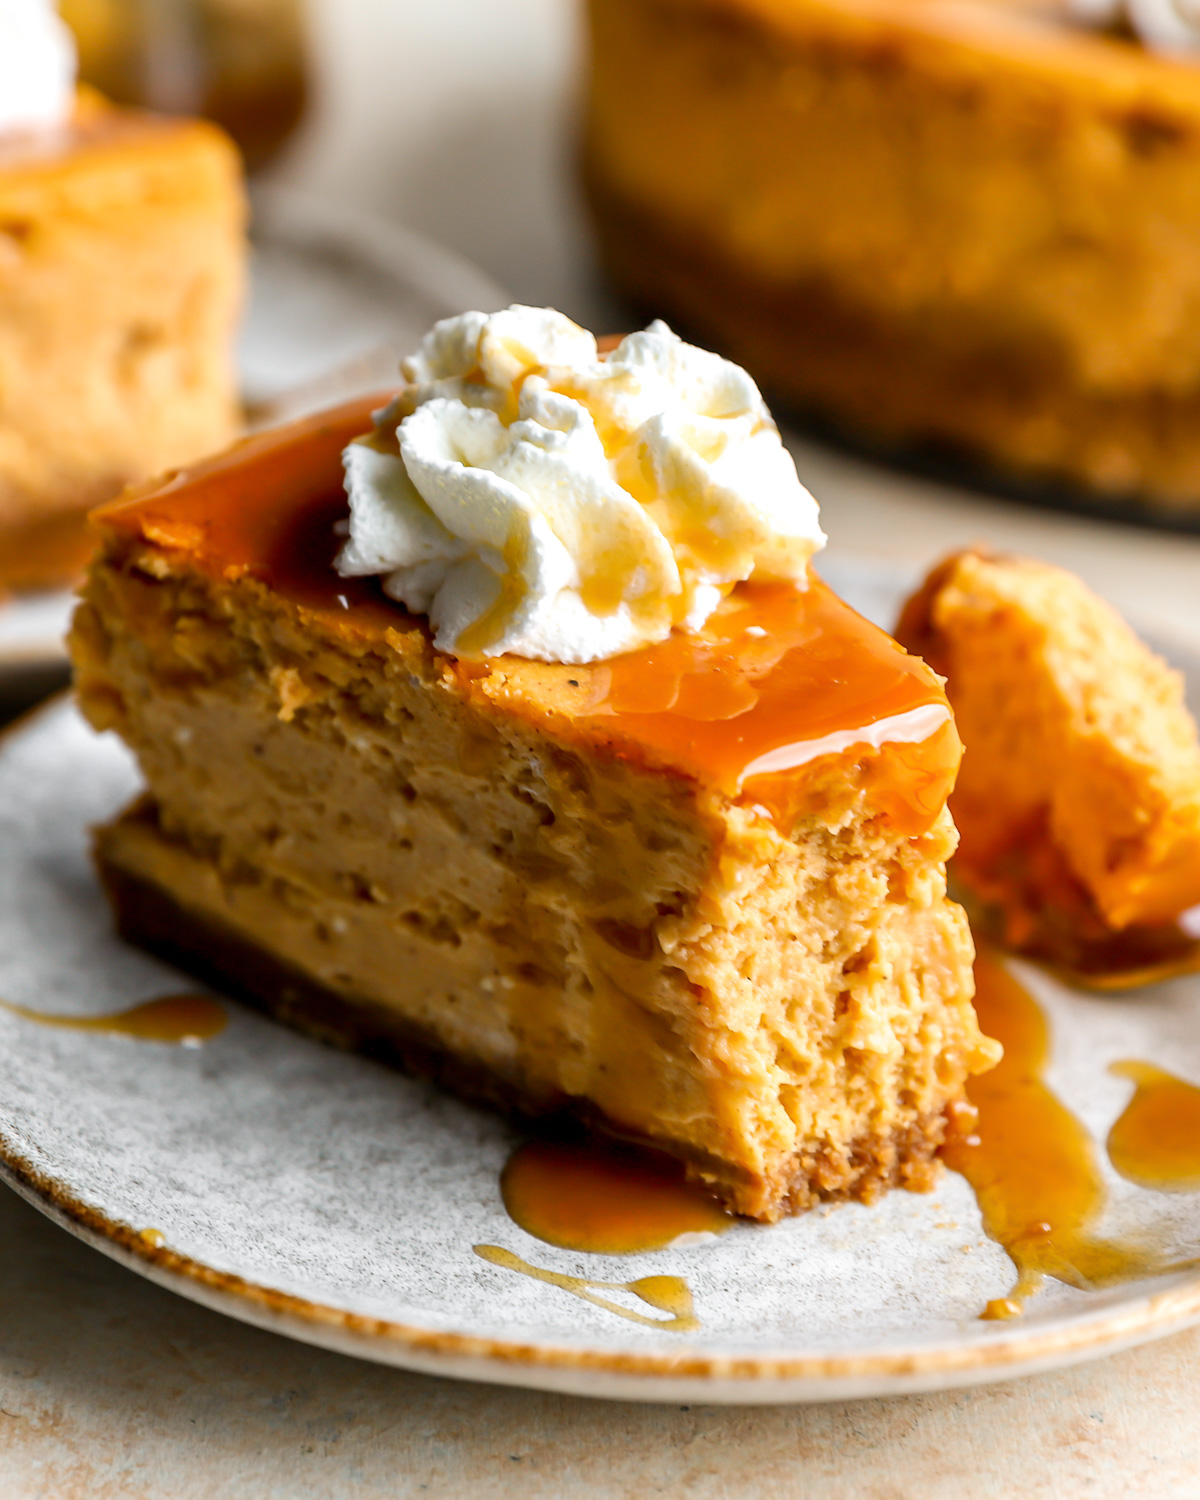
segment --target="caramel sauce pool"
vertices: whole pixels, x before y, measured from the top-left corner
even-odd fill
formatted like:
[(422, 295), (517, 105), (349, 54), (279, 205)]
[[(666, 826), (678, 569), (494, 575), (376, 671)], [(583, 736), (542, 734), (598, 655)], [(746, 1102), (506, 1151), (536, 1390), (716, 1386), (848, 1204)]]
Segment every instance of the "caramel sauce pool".
[(991, 1071), (971, 1079), (966, 1092), (979, 1117), (974, 1133), (950, 1139), (941, 1153), (946, 1163), (965, 1177), (974, 1189), (988, 1235), (1006, 1249), (1018, 1275), (1011, 1293), (986, 1305), (984, 1318), (1015, 1317), (1048, 1275), (1077, 1288), (1088, 1289), (1168, 1269), (1146, 1249), (1096, 1236), (1091, 1230), (1104, 1205), (1105, 1194), (1096, 1147), (1084, 1126), (1044, 1083), (1042, 1075), (1049, 1056), (1049, 1029), (1038, 1003), (994, 955), (982, 950), (976, 962), (976, 1008), (982, 1031), (1004, 1044), (1004, 1059)]
[(1111, 1164), (1125, 1178), (1141, 1186), (1164, 1191), (1200, 1191), (1200, 1089), (1153, 1064), (1139, 1061), (1123, 1061), (1112, 1064), (1109, 1072), (1134, 1082), (1137, 1090), (1108, 1135), (1107, 1148)]
[(1066, 983), (1075, 987), (1105, 993), (1143, 987), (1175, 977), (1200, 972), (1200, 941), (1195, 930), (1200, 914), (1195, 908), (1175, 922), (1153, 926), (1134, 926), (1093, 943), (1049, 945), (1043, 950), (1034, 949), (1029, 955)]
[(153, 999), (116, 1013), (98, 1016), (73, 1016), (48, 1013), (2, 1001), (0, 1007), (10, 1013), (45, 1026), (83, 1031), (116, 1033), (147, 1041), (180, 1044), (198, 1044), (211, 1039), (223, 1031), (227, 1023), (226, 1008), (216, 999), (200, 993), (182, 993)]
[(1072, 892), (1061, 913), (1046, 905), (1035, 911), (1031, 906), (1005, 911), (975, 899), (968, 883), (957, 879), (953, 862), (950, 869), (953, 896), (966, 906), (977, 941), (983, 939), (1037, 963), (1062, 982), (1074, 988), (1102, 993), (1114, 993), (1200, 972), (1200, 908), (1189, 909), (1172, 922), (1153, 925), (1133, 925), (1118, 932), (1109, 932), (1093, 905)]
[(735, 1218), (701, 1187), (685, 1180), (682, 1166), (659, 1153), (596, 1142), (573, 1144), (533, 1141), (520, 1146), (510, 1158), (500, 1178), (504, 1205), (513, 1221), (534, 1237), (561, 1248), (608, 1255), (636, 1254), (667, 1248), (686, 1236), (725, 1233)]

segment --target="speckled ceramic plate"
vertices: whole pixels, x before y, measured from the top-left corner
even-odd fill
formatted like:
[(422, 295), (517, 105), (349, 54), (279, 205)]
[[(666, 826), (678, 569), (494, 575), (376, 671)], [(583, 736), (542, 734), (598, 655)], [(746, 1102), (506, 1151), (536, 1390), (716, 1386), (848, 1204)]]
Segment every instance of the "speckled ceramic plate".
[[(1016, 1375), (1115, 1350), (1200, 1320), (1200, 1275), (1189, 1272), (1087, 1294), (1051, 1281), (1017, 1322), (981, 1322), (978, 1312), (1013, 1281), (1008, 1257), (985, 1237), (969, 1186), (949, 1172), (934, 1195), (890, 1194), (876, 1206), (837, 1205), (771, 1228), (741, 1225), (712, 1242), (619, 1260), (558, 1250), (529, 1237), (505, 1216), (497, 1176), (515, 1137), (506, 1123), (369, 1062), (322, 1048), (231, 1003), (228, 1029), (198, 1049), (51, 1028), (0, 1011), (0, 1148), (6, 1180), (66, 1228), (144, 1275), (223, 1312), (314, 1343), (423, 1371), (603, 1396), (705, 1402), (778, 1402), (931, 1389)], [(56, 702), (9, 736), (0, 752), (0, 997), (44, 1011), (102, 1015), (181, 987), (180, 975), (117, 942), (87, 858), (87, 825), (120, 807), (137, 781), (123, 748), (88, 731), (67, 702)], [(1047, 1081), (1100, 1141), (1126, 1104), (1131, 1085), (1107, 1071), (1115, 1058), (1146, 1058), (1200, 1082), (1200, 980), (1179, 980), (1121, 999), (1072, 994), (1029, 969), (1022, 972), (1051, 1017), (1054, 1055)], [(1113, 1175), (1103, 1231), (1147, 1235), (1173, 1259), (1200, 1249), (1200, 1194), (1152, 1193)], [(613, 1284), (664, 1274), (686, 1280), (700, 1325), (689, 1332), (654, 1324), (667, 1316), (619, 1287), (593, 1288), (599, 1302), (509, 1269), (513, 1255), (539, 1270)], [(896, 580), (835, 557), (825, 566), (840, 588), (878, 618), (895, 611)], [(474, 1247), (500, 1247), (488, 1261)]]
[[(238, 349), (240, 385), (252, 426), (285, 420), (387, 385), (394, 377), (400, 357), (411, 350), (434, 321), (472, 306), (491, 311), (510, 299), (488, 276), (455, 253), (399, 225), (286, 190), (256, 193), (249, 297)], [(0, 602), (0, 693), (7, 678), (63, 660), (63, 637), (73, 605), (71, 590), (53, 590)]]

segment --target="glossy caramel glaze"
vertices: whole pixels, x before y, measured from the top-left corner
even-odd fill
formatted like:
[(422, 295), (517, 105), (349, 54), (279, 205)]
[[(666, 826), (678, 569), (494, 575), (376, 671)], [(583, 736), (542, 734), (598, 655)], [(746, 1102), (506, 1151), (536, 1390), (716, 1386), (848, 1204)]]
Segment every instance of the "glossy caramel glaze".
[(0, 1000), (0, 1009), (44, 1026), (84, 1031), (115, 1033), (147, 1041), (188, 1045), (196, 1045), (213, 1038), (225, 1029), (227, 1022), (226, 1008), (219, 1000), (200, 993), (184, 993), (161, 997), (140, 1003), (124, 1011), (97, 1016), (71, 1016), (44, 1012)]
[(374, 398), (361, 398), (313, 417), (247, 438), (219, 455), (140, 488), (93, 512), (94, 525), (140, 534), (147, 542), (184, 554), (200, 569), (233, 582), (250, 575), (340, 632), (375, 636), (410, 619), (401, 608), (387, 601), (372, 579), (342, 579), (332, 564), (342, 543), (333, 528), (350, 513), (343, 488), (342, 449), (369, 424), (371, 410), (387, 400), (386, 393)]
[[(791, 813), (816, 764), (849, 754), (875, 804), (911, 836), (927, 830), (943, 807), (962, 753), (939, 682), (930, 669), (845, 605), (815, 575), (807, 591), (780, 584), (743, 584), (723, 603), (700, 634), (677, 632), (661, 644), (588, 667), (549, 665), (508, 657), (482, 663), (441, 659), (465, 692), (503, 698), (513, 711), (548, 720), (570, 718), (572, 732), (673, 769), (780, 818)], [(101, 529), (138, 536), (229, 582), (251, 576), (308, 614), (314, 627), (375, 642), (394, 631), (427, 633), (424, 624), (384, 597), (375, 579), (342, 579), (332, 566), (340, 541), (333, 527), (349, 513), (342, 486), (341, 449), (366, 429), (381, 394), (268, 433), (94, 513)], [(916, 741), (902, 742), (913, 726), (896, 723), (901, 740), (873, 749), (853, 732), (916, 714)], [(819, 751), (828, 736), (841, 736), (835, 748)]]
[(532, 1236), (562, 1248), (613, 1255), (635, 1254), (667, 1248), (686, 1236), (724, 1233), (735, 1220), (704, 1188), (685, 1180), (682, 1163), (659, 1153), (595, 1141), (579, 1144), (533, 1141), (516, 1149), (500, 1177), (504, 1206), (513, 1220)]
[(1151, 1063), (1140, 1061), (1122, 1061), (1111, 1064), (1110, 1073), (1133, 1081), (1137, 1088), (1127, 1107), (1111, 1129), (1106, 1143), (1111, 1163), (1122, 1176), (1142, 1186), (1163, 1191), (1194, 1191), (1200, 1189), (1200, 1089)]
[(974, 1188), (987, 1234), (1003, 1246), (1015, 1264), (1018, 1280), (1008, 1295), (988, 1303), (984, 1318), (1016, 1317), (1047, 1275), (1078, 1288), (1088, 1289), (1159, 1272), (1168, 1268), (1151, 1250), (1099, 1237), (1091, 1231), (1104, 1205), (1105, 1193), (1095, 1146), (1085, 1127), (1044, 1083), (1042, 1076), (1049, 1057), (1049, 1030), (1038, 1003), (996, 957), (984, 950), (977, 959), (975, 1004), (982, 1031), (1003, 1043), (1004, 1055), (997, 1067), (968, 1081), (967, 1096), (978, 1117), (972, 1130), (952, 1135), (941, 1153), (948, 1166), (964, 1175)]
[[(475, 1254), (491, 1264), (559, 1288), (595, 1306), (642, 1325), (678, 1332), (692, 1332), (700, 1327), (690, 1289), (681, 1277), (662, 1275), (646, 1277), (627, 1282), (610, 1282), (554, 1272), (530, 1264), (514, 1253), (500, 1246), (481, 1244), (473, 1247)], [(630, 1293), (646, 1304), (669, 1314), (668, 1319), (651, 1317), (598, 1294), (602, 1290)]]
[[(594, 713), (619, 717), (625, 732), (732, 796), (740, 794), (780, 811), (788, 789), (814, 761), (813, 749), (826, 738), (943, 705), (942, 690), (928, 668), (855, 612), (814, 575), (805, 591), (779, 583), (744, 583), (721, 605), (700, 634), (676, 631), (663, 643), (608, 661), (596, 674), (610, 676)], [(909, 819), (914, 834), (929, 826), (945, 802), (961, 752), (947, 711), (932, 733), (913, 745), (889, 744), (883, 753), (906, 772), (894, 778), (905, 794), (895, 816)], [(865, 740), (834, 753), (871, 753)]]

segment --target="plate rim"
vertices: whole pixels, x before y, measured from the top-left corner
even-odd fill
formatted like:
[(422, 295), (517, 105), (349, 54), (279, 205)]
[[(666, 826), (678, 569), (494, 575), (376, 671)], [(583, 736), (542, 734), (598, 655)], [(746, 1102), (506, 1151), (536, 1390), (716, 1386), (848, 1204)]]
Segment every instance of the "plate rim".
[(63, 1229), (151, 1282), (237, 1320), (328, 1349), (417, 1372), (596, 1397), (668, 1403), (681, 1398), (728, 1405), (796, 1403), (918, 1393), (997, 1381), (1059, 1368), (1124, 1350), (1200, 1323), (1200, 1271), (1181, 1283), (1085, 1318), (1059, 1319), (1041, 1330), (1014, 1324), (1014, 1333), (990, 1343), (840, 1354), (751, 1355), (590, 1349), (448, 1331), (353, 1312), (267, 1286), (150, 1241), (131, 1226), (86, 1203), (35, 1166), (0, 1131), (0, 1180)]

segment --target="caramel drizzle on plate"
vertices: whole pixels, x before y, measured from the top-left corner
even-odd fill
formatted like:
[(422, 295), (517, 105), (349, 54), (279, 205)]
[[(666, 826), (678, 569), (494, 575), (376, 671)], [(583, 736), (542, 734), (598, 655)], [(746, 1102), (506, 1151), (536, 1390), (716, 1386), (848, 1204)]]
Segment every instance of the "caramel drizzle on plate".
[[(693, 1298), (686, 1281), (676, 1276), (656, 1275), (625, 1282), (612, 1282), (553, 1272), (530, 1264), (511, 1251), (496, 1245), (481, 1244), (473, 1246), (474, 1253), (489, 1263), (559, 1288), (591, 1304), (635, 1323), (665, 1331), (692, 1332), (702, 1326), (695, 1314)], [(597, 1293), (603, 1291), (618, 1291), (630, 1293), (648, 1305), (671, 1315), (666, 1318), (649, 1317)]]
[(220, 1001), (200, 993), (182, 993), (151, 999), (119, 1012), (95, 1016), (74, 1016), (40, 1011), (0, 1000), (0, 1008), (11, 1014), (47, 1027), (120, 1034), (146, 1041), (187, 1045), (198, 1045), (218, 1035), (227, 1026), (227, 1011)]
[(1019, 1314), (1047, 1275), (1083, 1290), (1183, 1268), (1192, 1262), (1168, 1264), (1152, 1247), (1101, 1237), (1093, 1232), (1106, 1198), (1096, 1147), (1085, 1127), (1046, 1085), (1042, 1076), (1049, 1058), (1050, 1030), (1037, 1002), (992, 952), (981, 951), (976, 964), (976, 1007), (982, 1031), (1002, 1042), (1005, 1056), (993, 1070), (971, 1078), (967, 1086), (967, 1097), (979, 1116), (972, 1132), (952, 1136), (941, 1151), (945, 1162), (965, 1177), (974, 1189), (987, 1234), (1007, 1251), (1018, 1273), (1010, 1293), (988, 1303), (984, 1318), (1009, 1318)]
[(1200, 1088), (1147, 1061), (1123, 1060), (1111, 1064), (1109, 1072), (1135, 1083), (1135, 1093), (1107, 1136), (1107, 1151), (1113, 1166), (1124, 1178), (1149, 1189), (1180, 1192), (1200, 1190)]
[[(501, 1174), (501, 1192), (505, 1208), (514, 1222), (529, 1234), (552, 1245), (593, 1254), (630, 1255), (668, 1248), (685, 1240), (722, 1234), (736, 1221), (702, 1185), (688, 1181), (682, 1164), (660, 1152), (593, 1139), (578, 1143), (533, 1140), (516, 1148)], [(626, 1282), (612, 1282), (549, 1271), (531, 1264), (500, 1245), (475, 1245), (474, 1252), (491, 1263), (565, 1290), (600, 1308), (646, 1326), (686, 1333), (701, 1327), (686, 1280), (674, 1275), (653, 1275)], [(624, 1291), (671, 1317), (665, 1319), (648, 1316), (598, 1293)]]

